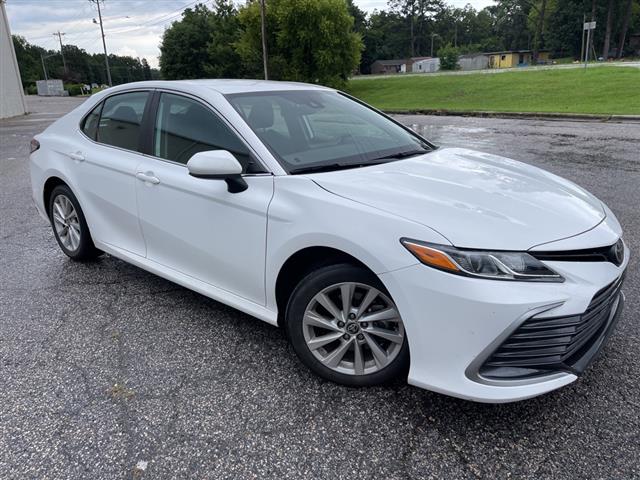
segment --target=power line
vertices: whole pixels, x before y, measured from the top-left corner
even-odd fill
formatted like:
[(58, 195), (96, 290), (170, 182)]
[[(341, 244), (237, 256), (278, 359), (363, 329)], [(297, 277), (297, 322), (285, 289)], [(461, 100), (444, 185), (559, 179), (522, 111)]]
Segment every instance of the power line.
[[(160, 24), (164, 24), (182, 15), (185, 10), (198, 3), (206, 4), (209, 0), (195, 0), (185, 4), (177, 9), (169, 12), (165, 12), (160, 15), (153, 17), (138, 24), (132, 28), (125, 26), (111, 30), (104, 28), (100, 1), (104, 5), (104, 0), (88, 0), (90, 4), (95, 4), (97, 8), (99, 21), (94, 18), (93, 23), (100, 25), (103, 48), (105, 56), (105, 65), (107, 69), (107, 76), (109, 80), (109, 85), (112, 85), (105, 37), (107, 33), (111, 35), (127, 33), (150, 28)], [(67, 41), (67, 45), (72, 45), (80, 49), (96, 44), (94, 38), (89, 38), (93, 33), (88, 29), (78, 30), (78, 26), (72, 24), (87, 14), (87, 10), (83, 7), (78, 13), (62, 24), (62, 28), (69, 27), (73, 27), (65, 32), (58, 31), (52, 35), (58, 37), (65, 72), (67, 72), (66, 60), (64, 56), (62, 41), (62, 36), (68, 37), (73, 37), (72, 42)], [(44, 50), (55, 50), (56, 46), (50, 43), (52, 40), (50, 36), (36, 36), (29, 39), (34, 40), (42, 39), (41, 45)], [(124, 17), (106, 17), (106, 19), (113, 18), (119, 19)], [(116, 4), (118, 0), (114, 0)]]
[(129, 27), (125, 27), (122, 29), (107, 30), (108, 33), (113, 34), (118, 34), (127, 33), (138, 30), (147, 28), (167, 21), (177, 17), (181, 15), (184, 11), (186, 9), (192, 6), (197, 3), (201, 3), (201, 0), (195, 0), (183, 6), (177, 10), (167, 13), (165, 13), (159, 16), (138, 24), (138, 26), (130, 28)]

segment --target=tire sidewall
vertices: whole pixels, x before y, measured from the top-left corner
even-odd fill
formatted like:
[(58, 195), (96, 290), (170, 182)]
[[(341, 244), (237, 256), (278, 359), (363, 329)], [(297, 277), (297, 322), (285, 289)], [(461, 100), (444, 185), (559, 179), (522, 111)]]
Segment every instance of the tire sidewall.
[(401, 350), (391, 364), (377, 372), (360, 376), (345, 374), (332, 370), (321, 363), (308, 348), (304, 336), (302, 319), (309, 303), (316, 294), (325, 288), (343, 282), (355, 282), (365, 284), (378, 289), (390, 298), (391, 297), (381, 281), (373, 274), (361, 267), (348, 264), (340, 264), (321, 268), (308, 274), (298, 285), (294, 290), (288, 303), (285, 315), (285, 327), (287, 335), (297, 355), (304, 364), (321, 377), (334, 382), (349, 386), (372, 386), (391, 382), (400, 378), (406, 379), (409, 363), (409, 351), (406, 332)]

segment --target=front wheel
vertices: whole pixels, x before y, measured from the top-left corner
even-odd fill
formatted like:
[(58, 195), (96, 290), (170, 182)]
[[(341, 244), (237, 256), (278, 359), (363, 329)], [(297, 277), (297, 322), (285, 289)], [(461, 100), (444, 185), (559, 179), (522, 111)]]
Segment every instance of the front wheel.
[(379, 279), (366, 269), (348, 264), (340, 264), (322, 268), (307, 275), (294, 291), (290, 299), (285, 316), (287, 333), (295, 351), (303, 363), (320, 376), (334, 382), (350, 386), (373, 386), (406, 376), (409, 360), (409, 351), (404, 327), (397, 308)]

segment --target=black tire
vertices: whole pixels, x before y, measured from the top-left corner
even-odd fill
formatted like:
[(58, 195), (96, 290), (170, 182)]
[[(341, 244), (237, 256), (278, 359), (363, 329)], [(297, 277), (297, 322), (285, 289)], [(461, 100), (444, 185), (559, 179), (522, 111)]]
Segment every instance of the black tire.
[[(103, 253), (95, 247), (83, 212), (77, 199), (71, 190), (67, 185), (57, 185), (52, 191), (48, 200), (50, 222), (53, 230), (54, 236), (61, 249), (67, 256), (73, 260), (82, 262), (93, 260)], [(55, 226), (54, 219), (54, 203), (57, 197), (62, 195), (67, 198), (71, 203), (76, 213), (80, 229), (80, 239), (77, 248), (71, 249), (64, 245)]]
[(287, 335), (297, 355), (304, 365), (321, 377), (336, 383), (352, 387), (362, 387), (379, 385), (400, 379), (405, 380), (408, 372), (409, 362), (409, 350), (406, 333), (399, 351), (391, 363), (376, 372), (360, 375), (338, 372), (324, 365), (310, 350), (305, 339), (303, 319), (306, 310), (312, 300), (318, 293), (331, 286), (345, 282), (354, 282), (372, 287), (378, 290), (390, 299), (390, 295), (377, 277), (366, 269), (350, 264), (338, 264), (323, 267), (311, 272), (300, 282), (291, 295), (287, 307), (285, 315), (285, 327)]

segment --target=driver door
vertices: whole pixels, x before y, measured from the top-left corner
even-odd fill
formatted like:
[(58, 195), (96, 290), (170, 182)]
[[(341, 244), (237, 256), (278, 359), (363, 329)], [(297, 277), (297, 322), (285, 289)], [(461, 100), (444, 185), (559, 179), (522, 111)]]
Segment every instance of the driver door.
[(235, 132), (209, 107), (194, 98), (164, 92), (159, 95), (153, 132), (152, 156), (147, 156), (138, 166), (136, 187), (139, 217), (148, 259), (261, 305), (265, 305), (264, 276), (267, 218), (267, 209), (273, 194), (273, 177), (269, 174), (245, 174), (244, 178), (249, 188), (241, 193), (229, 193), (225, 181), (194, 178), (188, 174), (186, 163), (196, 152), (212, 150), (228, 150), (241, 162), (244, 172), (251, 163), (249, 150)]

